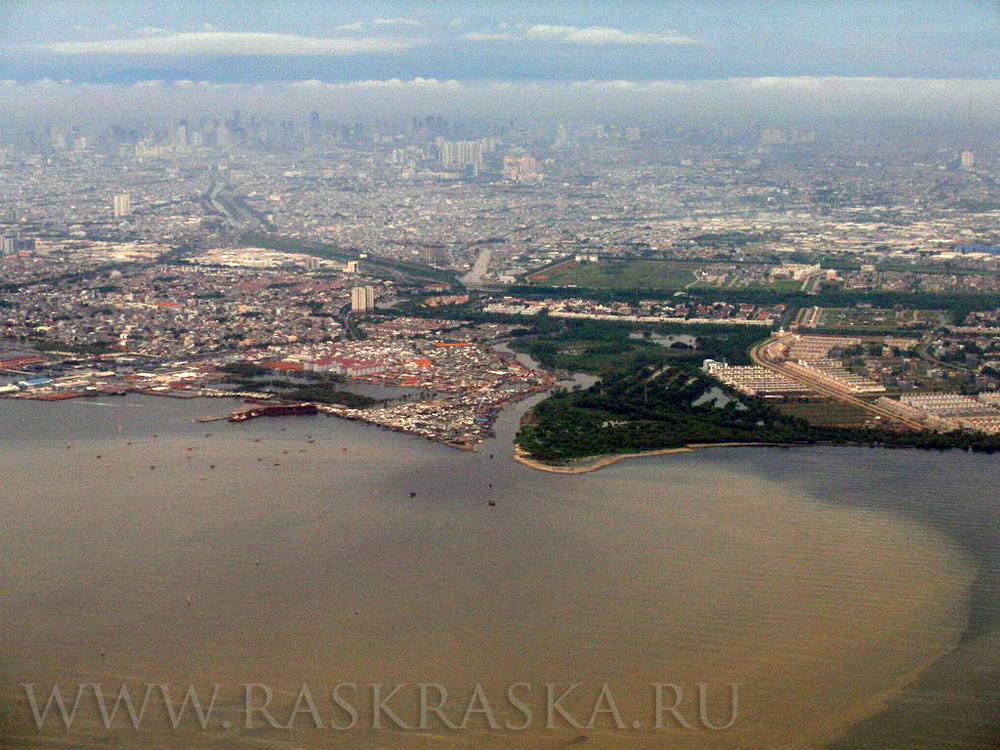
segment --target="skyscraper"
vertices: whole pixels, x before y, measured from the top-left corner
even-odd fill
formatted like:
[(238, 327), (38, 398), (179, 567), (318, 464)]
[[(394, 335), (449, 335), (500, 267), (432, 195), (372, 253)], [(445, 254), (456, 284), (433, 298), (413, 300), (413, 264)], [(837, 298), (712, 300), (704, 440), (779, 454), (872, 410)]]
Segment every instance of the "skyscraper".
[(370, 311), (374, 309), (375, 299), (374, 288), (370, 286), (352, 288), (351, 295), (351, 311), (357, 313)]
[(35, 250), (36, 242), (34, 238), (23, 238), (19, 236), (4, 236), (0, 238), (0, 255), (11, 255), (24, 252), (31, 252)]
[(115, 218), (121, 218), (131, 215), (130, 195), (127, 193), (120, 193), (113, 196), (113, 214)]
[(464, 141), (456, 142), (442, 141), (439, 146), (439, 155), (442, 166), (447, 169), (460, 169), (470, 165), (482, 170), (484, 163), (484, 147), (482, 141)]
[(960, 155), (960, 166), (965, 169), (971, 169), (975, 163), (975, 157), (973, 152), (969, 150), (963, 150)]

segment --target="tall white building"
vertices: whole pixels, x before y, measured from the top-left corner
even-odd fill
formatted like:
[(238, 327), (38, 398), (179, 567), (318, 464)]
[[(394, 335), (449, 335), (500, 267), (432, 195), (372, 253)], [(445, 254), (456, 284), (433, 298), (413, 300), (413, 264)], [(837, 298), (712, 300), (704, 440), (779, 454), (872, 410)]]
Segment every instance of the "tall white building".
[(462, 168), (468, 166), (474, 166), (479, 169), (483, 169), (484, 159), (484, 147), (482, 141), (464, 141), (456, 142), (442, 141), (439, 145), (439, 155), (442, 166), (447, 169)]
[(973, 152), (969, 150), (963, 150), (960, 155), (960, 164), (963, 169), (971, 169), (975, 163), (975, 157)]
[(352, 312), (365, 312), (373, 310), (375, 306), (375, 299), (374, 288), (370, 286), (352, 288), (351, 293), (351, 308)]
[(113, 195), (113, 214), (115, 218), (120, 218), (128, 216), (131, 214), (130, 194), (125, 193), (122, 193)]

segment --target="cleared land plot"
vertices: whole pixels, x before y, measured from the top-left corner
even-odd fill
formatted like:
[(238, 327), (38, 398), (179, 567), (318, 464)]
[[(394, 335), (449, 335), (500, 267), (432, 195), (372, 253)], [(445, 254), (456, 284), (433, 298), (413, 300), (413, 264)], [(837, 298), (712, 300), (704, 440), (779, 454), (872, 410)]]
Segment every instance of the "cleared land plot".
[(574, 286), (603, 289), (630, 289), (675, 290), (683, 289), (696, 280), (694, 272), (700, 265), (692, 263), (677, 263), (661, 261), (638, 260), (576, 263), (572, 262), (531, 277), (533, 282), (556, 286)]

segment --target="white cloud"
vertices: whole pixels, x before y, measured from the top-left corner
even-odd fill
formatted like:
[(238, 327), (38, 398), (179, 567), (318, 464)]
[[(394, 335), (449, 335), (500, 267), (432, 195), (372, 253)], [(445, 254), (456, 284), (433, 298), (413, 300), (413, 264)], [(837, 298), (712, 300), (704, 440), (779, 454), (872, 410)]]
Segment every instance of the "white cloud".
[(445, 80), (430, 78), (417, 77), (410, 80), (404, 80), (396, 78), (385, 80), (369, 80), (343, 84), (334, 84), (334, 86), (342, 86), (346, 88), (373, 88), (380, 89), (384, 88), (421, 90), (434, 89), (450, 89), (455, 90), (463, 88), (463, 84), (453, 79)]
[(825, 82), (850, 80), (855, 81), (864, 80), (859, 78), (847, 79), (842, 79), (826, 77), (790, 76), (785, 77), (779, 76), (772, 76), (768, 77), (744, 78), (729, 79), (737, 88), (766, 89), (804, 89), (817, 90), (823, 86)]
[(463, 35), (461, 38), (472, 41), (493, 41), (511, 39), (510, 35), (506, 33), (476, 32), (470, 32)]
[(320, 38), (271, 33), (229, 32), (191, 32), (141, 39), (126, 39), (80, 42), (58, 42), (38, 46), (54, 53), (64, 55), (108, 54), (113, 55), (282, 55), (298, 56), (321, 55), (343, 55), (404, 49), (415, 45), (416, 41), (372, 38)]
[(145, 26), (135, 29), (134, 34), (137, 36), (158, 36), (170, 34), (171, 30), (158, 27), (150, 26)]
[(352, 32), (361, 31), (363, 28), (363, 24), (360, 20), (352, 23), (344, 24), (336, 26), (334, 30), (343, 32), (346, 31)]
[(587, 45), (689, 45), (698, 44), (697, 40), (673, 31), (664, 33), (628, 32), (614, 28), (597, 26), (583, 27), (556, 25), (531, 25), (524, 28), (522, 38), (528, 40)]
[(390, 18), (378, 18), (373, 21), (373, 26), (420, 26), (424, 25), (420, 21), (412, 19), (400, 17), (392, 17)]
[(287, 84), (290, 88), (298, 90), (327, 91), (352, 90), (361, 90), (372, 89), (377, 90), (392, 89), (409, 90), (448, 89), (461, 89), (464, 85), (455, 80), (441, 80), (433, 78), (417, 77), (409, 80), (405, 80), (397, 78), (387, 79), (376, 79), (348, 82), (324, 82), (314, 79), (305, 80)]

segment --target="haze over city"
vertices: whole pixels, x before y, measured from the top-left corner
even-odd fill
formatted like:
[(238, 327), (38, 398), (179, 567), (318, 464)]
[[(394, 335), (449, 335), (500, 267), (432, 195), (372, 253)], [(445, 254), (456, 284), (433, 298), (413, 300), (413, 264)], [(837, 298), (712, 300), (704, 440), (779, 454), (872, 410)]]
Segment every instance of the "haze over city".
[(559, 116), (603, 111), (615, 116), (651, 117), (666, 110), (678, 115), (806, 118), (928, 117), (946, 120), (969, 113), (983, 123), (995, 122), (1000, 108), (998, 10), (994, 2), (909, 2), (902, 13), (893, 5), (862, 2), (813, 3), (520, 3), (385, 4), (371, 10), (348, 3), (263, 4), (236, 2), (6, 3), (0, 11), (0, 103), (5, 118), (46, 118), (61, 112), (88, 119), (127, 109), (134, 118), (170, 113), (202, 114), (239, 105), (265, 114), (307, 112), (318, 107), (335, 114), (388, 116), (432, 106), (446, 114), (473, 116)]

